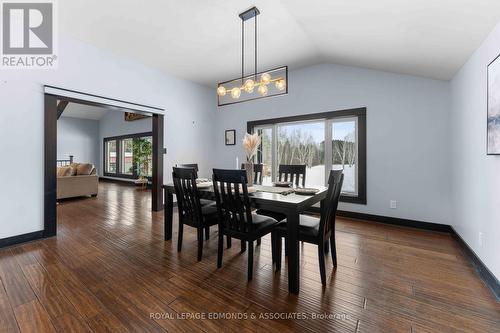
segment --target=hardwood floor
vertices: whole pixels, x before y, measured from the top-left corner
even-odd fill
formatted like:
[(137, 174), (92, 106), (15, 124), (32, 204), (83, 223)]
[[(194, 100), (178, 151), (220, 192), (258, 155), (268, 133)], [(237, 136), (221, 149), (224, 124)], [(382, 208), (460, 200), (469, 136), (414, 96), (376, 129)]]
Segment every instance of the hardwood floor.
[[(224, 251), (223, 268), (216, 270), (217, 232), (214, 227), (209, 241), (204, 242), (204, 257), (202, 262), (196, 262), (196, 235), (193, 228), (185, 228), (182, 253), (177, 253), (176, 222), (173, 241), (163, 242), (163, 213), (151, 213), (151, 194), (122, 185), (102, 182), (99, 187), (99, 197), (66, 201), (58, 205), (58, 237), (0, 250), (0, 332), (85, 332), (121, 332), (192, 331), (287, 332), (500, 332), (500, 306), (461, 254), (458, 244), (447, 234), (339, 218), (337, 224), (338, 269), (333, 272), (330, 255), (327, 256), (327, 288), (321, 287), (316, 247), (305, 244), (301, 248), (301, 288), (299, 296), (287, 292), (286, 259), (280, 274), (272, 271), (270, 236), (264, 238), (260, 247), (256, 247), (253, 281), (246, 283), (246, 253), (239, 254), (239, 244), (233, 241), (233, 248)], [(236, 316), (228, 321), (222, 318), (202, 319), (215, 313)], [(313, 315), (334, 317), (313, 320)], [(266, 319), (274, 315), (278, 320)], [(197, 319), (183, 319), (192, 316)]]

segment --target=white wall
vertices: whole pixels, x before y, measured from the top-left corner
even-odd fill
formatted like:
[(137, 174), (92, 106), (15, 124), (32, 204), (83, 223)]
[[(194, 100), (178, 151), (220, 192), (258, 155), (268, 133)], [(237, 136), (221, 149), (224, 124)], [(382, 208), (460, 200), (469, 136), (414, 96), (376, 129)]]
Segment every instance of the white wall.
[(82, 162), (91, 163), (95, 165), (100, 175), (101, 171), (99, 167), (99, 121), (95, 120), (66, 117), (62, 116), (57, 123), (58, 130), (57, 143), (57, 159), (68, 159), (70, 155), (74, 155), (74, 162)]
[[(219, 108), (216, 115), (218, 166), (234, 168), (236, 155), (242, 160), (244, 156), (240, 142), (245, 131), (247, 121), (360, 107), (367, 107), (367, 205), (341, 204), (340, 208), (345, 210), (445, 224), (450, 224), (449, 129), (449, 87), (447, 82), (337, 65), (324, 64), (289, 72), (289, 95), (258, 100)], [(224, 146), (224, 129), (237, 129), (237, 146)], [(388, 209), (391, 198), (398, 201), (398, 209)]]
[[(452, 154), (451, 159), (452, 171), (453, 215), (452, 224), (454, 228), (498, 279), (500, 279), (500, 202), (500, 156), (486, 156), (486, 149), (487, 79), (487, 66), (500, 52), (500, 23), (451, 81), (451, 122)], [(480, 247), (479, 232), (483, 232), (483, 245)]]
[(61, 36), (59, 43), (59, 68), (55, 70), (12, 70), (0, 72), (0, 109), (2, 113), (0, 120), (0, 141), (8, 144), (3, 145), (0, 164), (0, 173), (8, 176), (4, 177), (0, 194), (0, 239), (43, 229), (43, 95), (43, 85), (47, 84), (133, 102), (165, 108), (165, 145), (168, 151), (165, 161), (165, 175), (168, 182), (172, 164), (182, 161), (197, 161), (201, 166), (201, 170), (210, 170), (214, 145), (212, 125), (215, 99), (213, 91), (205, 87), (167, 75), (111, 53), (100, 50), (90, 45)]

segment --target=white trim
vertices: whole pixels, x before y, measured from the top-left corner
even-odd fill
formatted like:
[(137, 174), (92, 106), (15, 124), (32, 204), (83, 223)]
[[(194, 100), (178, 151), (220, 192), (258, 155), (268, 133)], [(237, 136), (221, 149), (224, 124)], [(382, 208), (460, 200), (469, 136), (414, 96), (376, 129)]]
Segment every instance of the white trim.
[(109, 98), (96, 96), (89, 94), (59, 88), (48, 86), (44, 86), (44, 93), (47, 94), (65, 97), (77, 99), (90, 102), (103, 104), (114, 107), (137, 111), (145, 112), (149, 114), (153, 113), (158, 114), (164, 114), (165, 110), (160, 110), (157, 108), (151, 107), (135, 104), (131, 102), (120, 101)]

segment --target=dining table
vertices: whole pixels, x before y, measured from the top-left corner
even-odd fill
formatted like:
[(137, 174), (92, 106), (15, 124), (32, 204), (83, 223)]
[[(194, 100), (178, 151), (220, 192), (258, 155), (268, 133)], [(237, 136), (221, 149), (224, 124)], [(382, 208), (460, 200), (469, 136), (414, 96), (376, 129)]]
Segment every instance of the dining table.
[[(248, 188), (249, 197), (253, 207), (282, 214), (286, 216), (287, 220), (287, 233), (286, 233), (288, 248), (288, 286), (289, 292), (295, 294), (299, 293), (300, 284), (299, 246), (298, 236), (299, 228), (299, 215), (306, 211), (319, 202), (321, 211), (322, 211), (327, 193), (327, 188), (323, 186), (314, 186), (313, 188), (318, 189), (316, 193), (307, 195), (295, 193), (294, 188), (278, 188), (273, 186), (259, 185), (254, 185)], [(173, 183), (163, 185), (164, 195), (164, 238), (166, 242), (172, 239), (173, 210), (174, 206), (173, 197), (175, 192)], [(213, 186), (209, 186), (199, 186), (198, 191), (202, 199), (216, 200)]]

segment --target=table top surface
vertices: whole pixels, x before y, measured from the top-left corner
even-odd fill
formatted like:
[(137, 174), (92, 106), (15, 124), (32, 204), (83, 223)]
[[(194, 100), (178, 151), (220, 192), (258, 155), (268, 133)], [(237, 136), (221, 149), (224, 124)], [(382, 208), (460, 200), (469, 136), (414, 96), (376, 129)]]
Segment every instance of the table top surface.
[[(307, 188), (313, 188), (318, 189), (318, 192), (313, 195), (304, 195), (293, 193), (288, 194), (274, 193), (270, 191), (275, 191), (278, 187), (259, 185), (254, 185), (251, 187), (249, 187), (249, 198), (259, 201), (271, 201), (277, 203), (290, 204), (295, 205), (308, 203), (306, 202), (311, 201), (318, 201), (317, 198), (321, 198), (325, 196), (327, 191), (327, 188), (323, 186), (310, 186)], [(198, 188), (198, 192), (207, 192), (214, 193), (213, 186), (208, 187), (204, 187)], [(164, 184), (162, 187), (173, 192), (174, 188), (173, 182), (168, 184)], [(288, 189), (291, 190), (294, 188), (283, 188), (284, 190)]]

